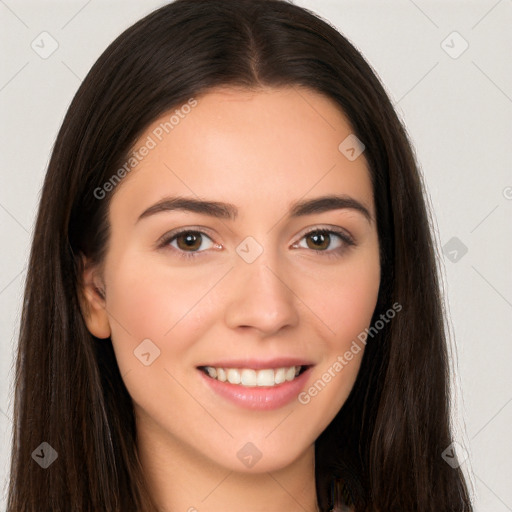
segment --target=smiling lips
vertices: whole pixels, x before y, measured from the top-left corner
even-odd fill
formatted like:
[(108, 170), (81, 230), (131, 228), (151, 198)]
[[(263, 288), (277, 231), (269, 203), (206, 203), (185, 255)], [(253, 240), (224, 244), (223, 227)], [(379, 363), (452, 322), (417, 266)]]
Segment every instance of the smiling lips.
[(210, 391), (237, 406), (242, 408), (260, 411), (278, 409), (293, 402), (306, 385), (310, 377), (313, 363), (295, 358), (281, 358), (266, 361), (256, 360), (219, 361), (197, 367), (204, 383)]
[(222, 366), (203, 366), (198, 368), (200, 376), (210, 391), (237, 406), (242, 408), (254, 410), (267, 411), (281, 408), (295, 401), (306, 385), (311, 375), (312, 365), (298, 365), (255, 368), (247, 368), (247, 364), (236, 367)]
[(281, 384), (285, 382), (291, 382), (305, 370), (307, 366), (297, 365), (284, 367), (259, 369), (258, 370), (247, 368), (230, 368), (206, 366), (201, 368), (208, 376), (221, 382), (227, 382), (231, 384), (249, 387), (273, 387)]

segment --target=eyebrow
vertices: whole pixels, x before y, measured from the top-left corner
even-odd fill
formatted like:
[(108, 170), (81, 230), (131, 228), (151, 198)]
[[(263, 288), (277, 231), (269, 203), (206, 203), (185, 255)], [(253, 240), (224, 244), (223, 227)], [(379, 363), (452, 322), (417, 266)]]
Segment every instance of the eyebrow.
[[(207, 215), (216, 218), (231, 220), (236, 220), (238, 213), (238, 209), (235, 205), (228, 203), (179, 196), (175, 197), (166, 197), (154, 204), (141, 213), (136, 222), (158, 213), (178, 210), (192, 212)], [(343, 209), (347, 209), (355, 211), (363, 215), (370, 224), (374, 221), (369, 210), (359, 201), (347, 195), (328, 195), (310, 199), (294, 202), (290, 207), (289, 216), (292, 218), (321, 213), (333, 210)]]

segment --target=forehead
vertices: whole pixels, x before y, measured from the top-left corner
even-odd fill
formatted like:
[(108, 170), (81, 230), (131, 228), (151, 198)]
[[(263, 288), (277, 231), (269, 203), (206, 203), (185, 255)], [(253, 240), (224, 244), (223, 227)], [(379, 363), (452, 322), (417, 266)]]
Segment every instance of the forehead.
[(129, 202), (133, 210), (139, 210), (152, 201), (156, 201), (165, 195), (192, 195), (237, 203), (240, 208), (277, 202), (283, 207), (288, 203), (301, 197), (337, 192), (353, 195), (367, 204), (373, 213), (371, 182), (364, 154), (352, 161), (338, 148), (353, 131), (346, 117), (334, 101), (317, 92), (297, 86), (275, 89), (249, 90), (243, 89), (219, 88), (178, 105), (151, 123), (132, 148), (138, 155), (134, 166), (118, 186), (112, 202), (113, 209), (121, 203)]

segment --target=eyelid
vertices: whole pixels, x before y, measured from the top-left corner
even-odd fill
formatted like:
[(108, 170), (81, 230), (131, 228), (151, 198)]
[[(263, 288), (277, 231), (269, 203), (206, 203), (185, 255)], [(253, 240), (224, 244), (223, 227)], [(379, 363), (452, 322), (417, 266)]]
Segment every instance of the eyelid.
[[(188, 227), (178, 228), (166, 233), (157, 240), (156, 247), (159, 248), (171, 247), (169, 243), (182, 234), (191, 232), (200, 234), (200, 235), (208, 237), (216, 248), (222, 247), (214, 241), (209, 229), (202, 226), (186, 226)], [(184, 257), (193, 257), (206, 251), (182, 251), (173, 247), (172, 248), (173, 251)]]
[(338, 235), (342, 238), (344, 242), (352, 244), (356, 242), (353, 236), (345, 229), (338, 226), (331, 225), (325, 224), (320, 224), (318, 225), (310, 226), (304, 229), (298, 236), (298, 241), (299, 241), (306, 236), (312, 233), (319, 232), (325, 232), (334, 233)]
[(181, 234), (191, 232), (197, 232), (201, 234), (205, 235), (212, 239), (213, 235), (211, 230), (203, 226), (187, 226), (185, 227), (177, 228), (170, 231), (161, 236), (157, 241), (157, 246), (162, 246), (167, 244), (174, 238)]

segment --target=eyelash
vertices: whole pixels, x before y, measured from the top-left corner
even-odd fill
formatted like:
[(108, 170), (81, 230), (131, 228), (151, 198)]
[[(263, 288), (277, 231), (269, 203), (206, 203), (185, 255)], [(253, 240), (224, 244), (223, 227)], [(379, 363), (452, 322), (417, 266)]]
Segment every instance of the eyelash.
[[(303, 239), (313, 234), (334, 235), (340, 238), (343, 245), (335, 249), (327, 250), (322, 250), (308, 249), (318, 253), (321, 257), (330, 258), (338, 258), (348, 249), (352, 246), (356, 245), (352, 237), (340, 230), (321, 228), (316, 228), (305, 233), (294, 245), (298, 244)], [(159, 248), (163, 248), (167, 246), (181, 235), (186, 234), (204, 235), (214, 242), (209, 235), (203, 231), (189, 228), (165, 234), (158, 245)], [(201, 253), (206, 251), (184, 251), (178, 248), (173, 247), (173, 251), (176, 251), (181, 258), (192, 259), (199, 257)]]

